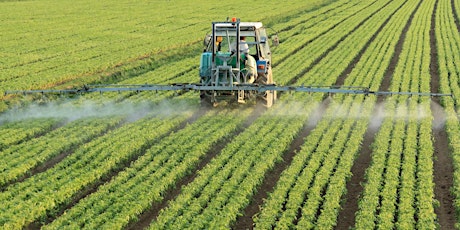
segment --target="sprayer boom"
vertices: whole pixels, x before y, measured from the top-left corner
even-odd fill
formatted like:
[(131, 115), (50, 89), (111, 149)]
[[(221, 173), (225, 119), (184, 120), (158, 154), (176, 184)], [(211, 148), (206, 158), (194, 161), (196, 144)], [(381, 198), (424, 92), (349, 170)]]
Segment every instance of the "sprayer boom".
[(238, 84), (231, 86), (211, 86), (205, 85), (184, 83), (186, 84), (158, 85), (154, 84), (132, 85), (125, 85), (109, 84), (105, 85), (101, 84), (97, 85), (86, 85), (79, 89), (53, 90), (22, 90), (6, 91), (4, 95), (11, 94), (78, 94), (96, 92), (102, 93), (107, 92), (122, 92), (129, 91), (133, 92), (152, 91), (188, 91), (192, 90), (197, 91), (252, 91), (260, 93), (277, 91), (282, 92), (299, 92), (318, 93), (341, 94), (358, 94), (369, 95), (371, 94), (379, 96), (396, 95), (423, 96), (438, 97), (448, 96), (453, 97), (453, 95), (449, 94), (425, 92), (400, 92), (378, 91), (372, 91), (364, 87), (342, 86), (279, 86), (272, 84), (265, 85), (251, 84)]

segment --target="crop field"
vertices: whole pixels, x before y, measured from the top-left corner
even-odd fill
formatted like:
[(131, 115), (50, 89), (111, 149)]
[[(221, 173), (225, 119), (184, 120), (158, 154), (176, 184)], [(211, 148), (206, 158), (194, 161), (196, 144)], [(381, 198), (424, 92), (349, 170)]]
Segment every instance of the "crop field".
[[(164, 0), (146, 1), (108, 0), (94, 1), (46, 0), (0, 1), (0, 229), (327, 229), (460, 229), (460, 0), (332, 0), (246, 1)], [(86, 84), (163, 84), (199, 82), (199, 64), (205, 35), (211, 33), (211, 21), (225, 21), (227, 17), (237, 17), (244, 21), (261, 21), (269, 34), (277, 34), (281, 45), (272, 48), (273, 78), (278, 85), (332, 86), (337, 85), (364, 87), (372, 91), (445, 93), (453, 96), (434, 97), (413, 95), (376, 95), (308, 93), (280, 93), (277, 103), (270, 108), (249, 104), (205, 108), (200, 106), (200, 92), (131, 92), (72, 95), (19, 95), (3, 94), (9, 90), (56, 89), (79, 88)]]

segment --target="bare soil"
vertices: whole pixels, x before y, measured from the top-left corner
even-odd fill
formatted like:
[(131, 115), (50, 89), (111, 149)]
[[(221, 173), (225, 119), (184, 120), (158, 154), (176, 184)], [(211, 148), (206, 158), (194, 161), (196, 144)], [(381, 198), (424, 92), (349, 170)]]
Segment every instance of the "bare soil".
[[(354, 28), (351, 30), (350, 34), (347, 34), (341, 37), (336, 43), (332, 45), (321, 55), (317, 58), (308, 66), (303, 69), (300, 73), (295, 76), (286, 84), (291, 85), (292, 85), (296, 83), (299, 79), (307, 73), (325, 57), (333, 50), (347, 37), (356, 30), (363, 25), (365, 21), (371, 17), (372, 16), (369, 16), (361, 22)], [(304, 48), (308, 45), (314, 40), (316, 39), (320, 39), (321, 36), (328, 32), (327, 30), (316, 37), (312, 39), (307, 41), (295, 49), (290, 55), (292, 55), (296, 53)], [(331, 30), (338, 26), (347, 19), (355, 15), (360, 13), (360, 11), (364, 10), (369, 7), (375, 3), (372, 3), (362, 9), (354, 14), (352, 14), (345, 18), (340, 22), (336, 24), (330, 28)], [(284, 59), (277, 63), (278, 64), (282, 63), (283, 61), (288, 59)], [(351, 71), (351, 68), (350, 70), (347, 71)]]
[(172, 188), (165, 192), (162, 202), (153, 202), (150, 209), (142, 213), (139, 217), (139, 221), (129, 224), (126, 229), (143, 229), (149, 226), (152, 221), (156, 219), (160, 211), (168, 205), (168, 202), (176, 198), (180, 194), (182, 186), (185, 186), (191, 182), (196, 178), (198, 172), (209, 163), (212, 159), (216, 157), (227, 144), (232, 141), (232, 139), (242, 132), (254, 122), (265, 110), (261, 105), (257, 105), (252, 113), (244, 123), (242, 128), (238, 130), (224, 139), (221, 140), (212, 147), (200, 162), (195, 169), (191, 173), (180, 180)]
[(251, 229), (254, 227), (254, 223), (252, 217), (260, 211), (260, 207), (262, 206), (265, 199), (268, 198), (268, 194), (273, 191), (277, 182), (280, 178), (281, 174), (291, 163), (296, 153), (300, 151), (301, 147), (304, 143), (305, 139), (316, 126), (321, 119), (328, 106), (329, 106), (330, 100), (325, 100), (319, 107), (311, 116), (310, 120), (304, 126), (297, 136), (293, 141), (290, 146), (289, 150), (282, 156), (282, 160), (275, 165), (273, 169), (267, 173), (262, 184), (257, 190), (258, 192), (254, 195), (250, 204), (243, 210), (243, 215), (238, 218), (235, 223), (232, 227), (232, 229)]
[[(435, 199), (439, 201), (439, 207), (435, 207), (435, 212), (438, 218), (438, 222), (442, 229), (455, 229), (456, 218), (455, 215), (455, 209), (453, 205), (454, 201), (454, 197), (450, 190), (453, 185), (453, 167), (451, 153), (448, 144), (448, 138), (444, 126), (434, 127), (433, 126), (434, 146), (434, 171), (435, 193)], [(435, 118), (434, 123), (438, 123), (440, 115), (433, 112)], [(436, 109), (432, 109), (432, 111), (436, 111)]]
[[(435, 210), (441, 229), (454, 229), (456, 221), (455, 216), (455, 210), (453, 205), (454, 197), (449, 190), (453, 184), (453, 168), (451, 155), (448, 144), (448, 138), (443, 123), (444, 115), (437, 107), (440, 101), (435, 98), (431, 106), (434, 119), (433, 124), (434, 147), (435, 151), (434, 160), (435, 197), (441, 204)], [(371, 145), (374, 141), (374, 137), (380, 126), (380, 123), (369, 126), (364, 135), (362, 147), (351, 170), (353, 175), (347, 183), (347, 193), (343, 198), (343, 209), (339, 212), (336, 229), (348, 229), (355, 224), (355, 214), (358, 210), (359, 197), (363, 190), (363, 185), (365, 181), (365, 171), (370, 165), (372, 158), (372, 150)], [(283, 160), (276, 164), (273, 170), (267, 173), (262, 184), (258, 189), (251, 202), (244, 210), (243, 215), (239, 217), (232, 227), (234, 229), (252, 229), (254, 224), (252, 217), (259, 212), (263, 202), (273, 190), (282, 173), (291, 163), (296, 153), (300, 150), (306, 136), (316, 127), (316, 123), (306, 123), (292, 143), (289, 149), (283, 156)], [(175, 199), (181, 193), (181, 188), (194, 180), (200, 170), (219, 154), (224, 147), (236, 136), (249, 126), (262, 114), (263, 110), (259, 108), (250, 116), (241, 129), (214, 145), (191, 173), (179, 181), (165, 193), (164, 198), (160, 203), (152, 203), (151, 208), (140, 215), (138, 221), (129, 225), (126, 229), (141, 229), (147, 227), (158, 215), (161, 209), (165, 208), (171, 200)], [(395, 48), (394, 53), (381, 84), (379, 91), (388, 91), (394, 71), (400, 55), (405, 37), (414, 15), (421, 3), (419, 3), (402, 32)], [(118, 169), (107, 175), (101, 180), (89, 186), (74, 197), (72, 202), (60, 208), (59, 213), (47, 219), (47, 224), (66, 210), (74, 206), (79, 200), (96, 191), (98, 187), (111, 179), (139, 156), (135, 156)], [(437, 62), (436, 43), (434, 31), (435, 10), (432, 17), (432, 28), (430, 32), (431, 56), (432, 60), (430, 66), (432, 79), (431, 86), (431, 92), (438, 92), (439, 86), (439, 78)], [(368, 47), (391, 17), (391, 14), (386, 21), (365, 45), (336, 81), (336, 85), (343, 85), (348, 75)], [(55, 157), (32, 171), (32, 175), (47, 170), (73, 152), (69, 151)], [(295, 83), (300, 77), (308, 72), (343, 40), (347, 37), (344, 36), (335, 44), (303, 71), (292, 79), (289, 84)], [(201, 111), (174, 130), (181, 130), (187, 123), (191, 123), (203, 115), (206, 111)], [(327, 106), (327, 104), (314, 115), (314, 120), (319, 121)], [(34, 222), (26, 228), (30, 229), (39, 229), (44, 223)], [(311, 41), (299, 46), (295, 52), (307, 46)], [(378, 106), (374, 106), (374, 114), (378, 113)], [(383, 102), (384, 98), (379, 96), (378, 103)], [(451, 0), (452, 8), (455, 0)], [(457, 27), (460, 29), (456, 16)], [(355, 30), (365, 22), (363, 21)]]
[[(372, 156), (372, 150), (371, 145), (374, 141), (374, 137), (379, 127), (368, 126), (362, 142), (362, 148), (351, 169), (352, 175), (351, 179), (347, 183), (346, 190), (347, 188), (347, 193), (344, 198), (345, 201), (339, 213), (337, 221), (336, 229), (348, 229), (355, 224), (355, 214), (358, 210), (358, 205), (359, 197), (363, 190), (363, 184), (365, 180), (365, 171), (369, 166), (371, 162)], [(376, 113), (374, 110), (374, 114)]]
[[(306, 124), (299, 134), (291, 144), (290, 148), (283, 156), (283, 160), (276, 164), (273, 170), (267, 173), (262, 184), (258, 189), (251, 202), (244, 210), (242, 216), (240, 216), (232, 227), (232, 229), (252, 229), (254, 224), (252, 217), (259, 212), (265, 198), (267, 198), (269, 193), (272, 192), (281, 174), (291, 163), (296, 152), (300, 151), (302, 145), (303, 145), (305, 137), (313, 130), (327, 108), (328, 104), (328, 100), (325, 100), (325, 102), (320, 109), (316, 111), (311, 120), (317, 121), (315, 122)], [(328, 48), (324, 54), (317, 58), (311, 65), (307, 67), (296, 76), (290, 80), (288, 84), (295, 84), (299, 78), (306, 74), (326, 56), (330, 52), (336, 48), (349, 34), (344, 36), (335, 44)], [(362, 54), (362, 52), (359, 54), (350, 65), (341, 75), (337, 81), (339, 82), (344, 80), (354, 65)], [(311, 41), (307, 42), (294, 51), (294, 53), (308, 45)], [(352, 31), (354, 31), (362, 25), (368, 19), (366, 19), (355, 27)], [(370, 42), (368, 42), (363, 49), (364, 51)]]
[[(205, 114), (206, 110), (200, 110), (191, 115), (192, 116), (180, 124), (175, 128), (161, 137), (149, 144), (146, 144), (140, 153), (123, 162), (115, 169), (106, 174), (102, 178), (95, 182), (87, 186), (80, 191), (72, 197), (71, 201), (60, 206), (57, 210), (47, 214), (47, 217), (40, 221), (36, 221), (27, 226), (26, 229), (40, 229), (43, 225), (51, 223), (55, 219), (62, 215), (66, 210), (71, 208), (77, 204), (80, 200), (89, 195), (97, 191), (98, 187), (109, 181), (119, 173), (127, 167), (141, 156), (145, 154), (146, 150), (150, 148), (154, 144), (160, 140), (164, 137), (169, 136), (172, 132), (176, 132), (181, 129), (182, 129), (188, 124), (193, 122)], [(62, 156), (62, 154), (53, 159), (50, 162), (44, 163), (50, 167), (57, 163), (66, 156)], [(64, 155), (71, 153), (63, 153)], [(42, 170), (47, 170), (45, 169), (39, 169)]]
[[(445, 120), (445, 115), (440, 106), (440, 102), (439, 98), (433, 98), (431, 105), (432, 116), (434, 117), (432, 131), (434, 138), (434, 171), (435, 193), (435, 197), (439, 202), (439, 207), (435, 207), (435, 212), (437, 216), (439, 225), (443, 229), (454, 229), (456, 221), (455, 213), (455, 209), (453, 204), (454, 200), (454, 196), (450, 191), (453, 185), (453, 172), (454, 172), (451, 154), (448, 143), (448, 136), (444, 126)], [(430, 64), (431, 84), (431, 92), (438, 93), (440, 85), (440, 81), (436, 40), (435, 32), (436, 26), (435, 20), (438, 3), (437, 1), (432, 14), (430, 34), (431, 60)], [(452, 9), (454, 9), (454, 1), (451, 0)], [(457, 28), (460, 28), (456, 19)]]
[[(359, 198), (363, 190), (363, 186), (365, 182), (365, 171), (370, 165), (372, 158), (372, 150), (371, 145), (374, 141), (374, 137), (381, 125), (381, 120), (376, 123), (369, 125), (365, 133), (361, 149), (351, 169), (352, 175), (351, 179), (347, 183), (347, 193), (343, 199), (344, 201), (341, 211), (339, 213), (337, 221), (336, 229), (347, 229), (352, 228), (355, 224), (355, 214), (358, 210)], [(384, 77), (379, 88), (379, 91), (388, 91), (391, 83), (391, 79), (397, 64), (403, 46), (404, 40), (414, 15), (420, 5), (420, 2), (419, 4), (412, 13), (400, 36), (394, 49), (394, 53), (389, 65), (386, 70)], [(384, 102), (384, 97), (380, 96), (372, 114), (372, 117), (377, 117), (379, 105)], [(386, 24), (391, 17), (389, 17), (385, 23), (379, 30)], [(404, 4), (397, 9), (399, 10)]]

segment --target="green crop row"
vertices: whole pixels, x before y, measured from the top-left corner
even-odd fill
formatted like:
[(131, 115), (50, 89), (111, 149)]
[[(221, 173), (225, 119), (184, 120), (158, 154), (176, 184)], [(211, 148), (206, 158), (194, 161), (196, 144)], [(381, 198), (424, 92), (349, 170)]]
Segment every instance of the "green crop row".
[(19, 121), (7, 122), (0, 126), (1, 131), (0, 136), (0, 150), (2, 150), (13, 145), (15, 145), (45, 133), (51, 130), (55, 127), (59, 125), (59, 120), (55, 119), (29, 119)]
[[(379, 2), (367, 8), (360, 14), (364, 21), (362, 22), (355, 22), (356, 26), (362, 23), (350, 36), (345, 37), (344, 40), (339, 43), (337, 48), (331, 51), (326, 58), (322, 59), (312, 70), (301, 79), (299, 79), (300, 83), (308, 85), (310, 76), (328, 76), (323, 78), (323, 82), (318, 83), (322, 85), (334, 85), (338, 77), (345, 70), (341, 68), (324, 68), (324, 66), (348, 66), (358, 54), (360, 50), (372, 37), (384, 23), (403, 3), (398, 1), (384, 2), (386, 1), (379, 1)], [(337, 76), (335, 78), (329, 76)]]
[[(332, 102), (332, 104), (326, 112), (325, 116), (312, 132), (306, 139), (301, 151), (297, 153), (292, 163), (283, 173), (274, 191), (267, 200), (259, 215), (255, 217), (256, 228), (267, 229), (274, 227), (283, 229), (294, 227), (294, 221), (298, 220), (297, 227), (304, 229), (310, 228), (315, 224), (314, 220), (319, 206), (322, 201), (321, 192), (329, 181), (329, 177), (346, 176), (347, 166), (351, 167), (354, 149), (359, 147), (359, 140), (362, 136), (359, 132), (364, 129), (355, 129), (358, 133), (352, 132), (351, 131), (355, 124), (361, 105), (357, 104), (351, 105), (354, 103), (353, 98), (350, 97), (339, 106), (336, 102)], [(352, 119), (343, 119), (336, 117), (336, 113), (343, 113), (350, 108), (350, 117), (355, 117)], [(301, 217), (297, 216), (301, 209)], [(356, 135), (349, 136), (352, 133)], [(344, 144), (346, 140), (348, 144)], [(335, 171), (334, 175), (331, 174)]]
[[(452, 193), (455, 199), (453, 204), (456, 210), (457, 216), (460, 211), (460, 137), (460, 122), (458, 110), (460, 90), (458, 83), (460, 80), (460, 73), (458, 63), (460, 63), (460, 56), (458, 52), (460, 48), (460, 35), (457, 26), (458, 18), (455, 17), (452, 10), (452, 4), (453, 2), (458, 16), (459, 9), (459, 5), (458, 1), (454, 1), (440, 0), (436, 13), (436, 38), (438, 54), (438, 59), (440, 79), (440, 91), (444, 93), (451, 93), (455, 96), (452, 98), (442, 98), (442, 103), (445, 109), (446, 117), (446, 129), (448, 136), (451, 155), (453, 162), (454, 169)], [(457, 217), (456, 228), (460, 227), (460, 222)]]
[[(285, 23), (278, 24), (273, 28), (276, 30), (280, 30), (279, 37), (281, 45), (277, 47), (273, 47), (274, 51), (273, 61), (274, 65), (277, 65), (292, 54), (302, 46), (304, 46), (326, 33), (346, 21), (346, 19), (360, 13), (360, 11), (367, 7), (376, 1), (366, 4), (358, 3), (358, 1), (345, 1), (341, 0), (329, 5), (311, 13)], [(313, 46), (309, 48), (323, 49), (326, 47), (318, 46)], [(347, 34), (347, 31), (341, 31), (336, 29), (337, 33)], [(335, 39), (339, 39), (341, 37), (336, 35)], [(323, 42), (325, 38), (320, 38)]]
[[(286, 61), (277, 66), (273, 71), (274, 76), (279, 76), (276, 80), (276, 82), (284, 85), (291, 79), (284, 80), (279, 78), (283, 76), (292, 76), (291, 78), (302, 74), (305, 68), (311, 65), (316, 60), (327, 52), (329, 48), (339, 41), (343, 37), (348, 36), (352, 31), (356, 27), (388, 2), (386, 1), (379, 1), (380, 2), (371, 5), (352, 17), (348, 18), (344, 14), (342, 20), (345, 19), (341, 26), (333, 28), (323, 35), (318, 37), (304, 48), (295, 53), (289, 57), (290, 61)], [(329, 77), (331, 74), (324, 76), (323, 73), (318, 74), (316, 73), (311, 75), (309, 71), (310, 78), (315, 79), (318, 77), (322, 77), (324, 79), (329, 79), (335, 82), (334, 78)], [(362, 8), (362, 5), (357, 5), (352, 8), (358, 10)], [(309, 36), (309, 29), (304, 32)], [(334, 25), (333, 20), (330, 25), (330, 26)], [(342, 59), (347, 56), (341, 55)], [(306, 83), (301, 81), (297, 84)], [(327, 58), (323, 58), (322, 60), (327, 60)], [(323, 70), (321, 67), (317, 69)], [(329, 20), (324, 23), (329, 23)], [(370, 37), (373, 34), (369, 33)], [(331, 75), (333, 76), (339, 76), (338, 75)], [(328, 27), (325, 24), (324, 27)], [(330, 65), (332, 63), (326, 63)], [(333, 70), (336, 68), (330, 68)], [(366, 5), (365, 3), (361, 3)]]
[(4, 149), (0, 152), (0, 156), (3, 160), (0, 163), (0, 187), (23, 176), (31, 169), (59, 154), (67, 151), (90, 140), (106, 131), (109, 128), (114, 126), (120, 122), (121, 118), (95, 118), (93, 119), (86, 119), (73, 121), (72, 123), (50, 132), (40, 137)]
[[(394, 206), (388, 206), (397, 200), (390, 200), (396, 196), (396, 190), (399, 183), (399, 168), (390, 167), (393, 165), (397, 166), (400, 159), (400, 155), (402, 148), (402, 144), (405, 126), (404, 122), (393, 123), (393, 114), (389, 114), (387, 119), (383, 122), (382, 126), (375, 139), (373, 150), (372, 161), (371, 165), (366, 172), (366, 184), (359, 205), (359, 210), (356, 219), (356, 229), (373, 229), (375, 220), (385, 221), (387, 217), (392, 224), (393, 218)], [(386, 109), (395, 109), (396, 105), (391, 101), (386, 101)], [(385, 206), (378, 210), (382, 210), (377, 214), (374, 208), (378, 205)], [(400, 112), (404, 112), (401, 107)], [(392, 142), (389, 143), (390, 137)], [(382, 215), (386, 212), (386, 216)]]
[[(356, 229), (373, 229), (376, 225), (380, 228), (407, 228), (430, 229), (435, 228), (434, 199), (434, 190), (432, 162), (433, 148), (431, 130), (431, 117), (429, 103), (429, 99), (420, 99), (414, 96), (410, 99), (406, 96), (400, 96), (386, 101), (385, 110), (387, 114), (382, 126), (375, 139), (372, 162), (366, 173), (367, 180), (359, 205), (359, 210), (356, 217)], [(429, 91), (430, 77), (429, 71), (430, 53), (429, 33), (430, 27), (430, 16), (434, 6), (434, 1), (425, 1), (420, 6), (414, 17), (407, 34), (399, 61), (392, 78), (391, 91)], [(413, 2), (413, 6), (419, 3)]]
[(455, 50), (460, 47), (460, 36), (456, 27), (455, 19), (449, 2), (440, 1), (436, 21), (436, 38), (438, 50), (440, 74), (442, 80), (440, 83), (440, 90), (445, 93), (452, 93), (454, 97), (452, 102), (450, 99), (442, 100), (446, 107), (453, 107), (455, 110), (455, 105), (460, 105), (460, 98), (456, 95), (460, 95), (460, 87), (458, 84), (458, 76), (460, 73), (457, 60), (460, 60), (460, 56)]
[[(372, 89), (377, 89), (383, 78), (387, 67), (393, 54), (392, 52), (396, 42), (393, 38), (395, 34), (399, 34), (402, 30), (403, 25), (401, 21), (408, 18), (407, 10), (414, 7), (409, 4), (404, 4), (391, 18), (385, 26), (377, 35), (375, 39), (369, 46), (353, 70), (348, 76), (345, 81), (345, 85), (356, 85), (368, 87)], [(350, 136), (351, 144), (344, 149), (343, 155), (349, 157), (341, 159), (340, 164), (345, 165), (339, 167), (332, 178), (330, 180), (321, 205), (321, 211), (316, 223), (316, 228), (331, 228), (336, 225), (336, 220), (341, 204), (341, 196), (346, 193), (346, 182), (349, 177), (349, 173), (359, 147), (357, 147), (362, 140), (365, 130), (369, 124), (369, 119), (372, 119), (371, 114), (372, 108), (375, 106), (376, 98), (368, 95), (366, 99), (362, 101), (363, 106), (362, 111), (358, 116), (354, 117), (356, 124), (352, 130)], [(355, 98), (354, 103), (358, 103), (361, 100), (359, 96)], [(313, 222), (309, 222), (307, 226), (314, 227)], [(338, 99), (351, 96), (344, 96), (336, 99)]]
[(185, 111), (183, 114), (165, 118), (160, 117), (145, 118), (131, 124), (125, 125), (76, 149), (74, 153), (67, 157), (52, 168), (42, 173), (37, 174), (27, 179), (23, 182), (11, 185), (6, 191), (0, 194), (0, 198), (2, 205), (0, 213), (0, 225), (7, 229), (24, 227), (49, 215), (53, 216), (57, 213), (61, 206), (69, 204), (74, 196), (82, 190), (95, 183), (134, 157), (141, 155), (143, 151), (159, 138), (167, 133), (192, 114)]
[(151, 229), (166, 228), (182, 228), (186, 226), (192, 228), (204, 228), (229, 227), (236, 218), (241, 209), (248, 205), (251, 197), (262, 180), (266, 172), (274, 166), (275, 162), (279, 161), (281, 154), (285, 151), (300, 129), (305, 119), (304, 117), (308, 114), (306, 110), (312, 110), (312, 107), (299, 108), (291, 103), (284, 106), (278, 103), (279, 109), (271, 110), (258, 119), (249, 127), (224, 148), (220, 154), (201, 170), (193, 182), (182, 188), (181, 194), (164, 209), (160, 213), (156, 221), (152, 223)]
[[(191, 45), (196, 46), (210, 30), (211, 22), (226, 19), (221, 17), (227, 14), (229, 9), (238, 9), (238, 14), (229, 16), (239, 17), (244, 21), (261, 21), (268, 19), (275, 21), (284, 18), (286, 13), (296, 15), (315, 8), (326, 3), (318, 0), (306, 4), (300, 0), (283, 4), (283, 8), (278, 9), (278, 3), (268, 4), (237, 2), (220, 3), (218, 8), (205, 1), (186, 2), (182, 1), (170, 4), (166, 1), (152, 3), (148, 2), (133, 4), (126, 1), (105, 1), (100, 3), (82, 2), (77, 5), (69, 1), (53, 2), (1, 3), (5, 13), (0, 16), (0, 20), (7, 22), (0, 32), (3, 45), (0, 50), (4, 54), (3, 65), (0, 69), (2, 85), (1, 90), (16, 88), (22, 89), (51, 87), (69, 81), (115, 68), (120, 65), (128, 64), (170, 50), (180, 50)], [(176, 17), (179, 9), (182, 17)]]
[[(349, 176), (349, 171), (353, 163), (354, 156), (357, 152), (369, 119), (371, 110), (375, 102), (375, 97), (365, 101), (360, 114), (356, 106), (363, 99), (355, 98), (352, 105), (350, 101), (352, 97), (350, 96), (341, 103), (345, 103), (342, 113), (349, 109), (352, 114), (348, 114), (351, 119), (342, 119), (335, 117), (335, 121), (328, 127), (329, 122), (323, 119), (308, 137), (305, 142), (310, 144), (303, 145), (301, 152), (296, 156), (291, 165), (283, 174), (274, 192), (270, 197), (259, 215), (255, 219), (257, 228), (265, 229), (274, 227), (281, 228), (291, 228), (295, 219), (300, 229), (316, 227), (332, 228), (335, 224), (340, 206), (340, 198), (345, 192), (346, 181)], [(345, 82), (354, 82), (350, 85), (370, 86), (378, 85), (383, 77), (382, 64), (382, 54), (373, 50), (381, 48), (381, 39), (391, 43), (392, 39), (387, 39), (388, 34), (386, 26), (375, 41), (368, 49), (371, 52), (366, 52), (360, 62)], [(341, 154), (339, 162), (335, 168), (331, 168), (336, 160), (332, 156), (337, 156)], [(325, 182), (329, 184), (323, 197), (322, 196), (321, 189)], [(400, 19), (395, 16), (389, 24), (400, 23)], [(338, 113), (332, 109), (324, 116), (333, 116)], [(349, 139), (347, 146), (339, 144), (342, 139)], [(329, 178), (325, 176), (333, 170), (336, 172)], [(320, 207), (322, 207), (316, 223), (316, 215)], [(299, 220), (297, 214), (301, 208), (302, 214)], [(346, 123), (348, 128), (341, 127), (342, 122)], [(391, 56), (390, 52), (386, 57), (388, 63)], [(343, 97), (338, 96), (335, 100), (342, 101)], [(335, 135), (339, 135), (336, 141), (332, 144)], [(404, 14), (404, 10), (400, 10), (399, 15)], [(366, 77), (375, 73), (373, 78)], [(331, 140), (330, 142), (322, 143), (326, 140)], [(299, 181), (293, 186), (295, 180)], [(337, 53), (342, 53), (338, 48)], [(327, 158), (324, 153), (328, 152)], [(395, 4), (394, 9), (399, 5)], [(326, 158), (328, 163), (324, 162)]]
[[(407, 106), (399, 103), (394, 100), (387, 101), (386, 110), (394, 109), (394, 114), (388, 114), (374, 142), (372, 164), (366, 173), (367, 180), (359, 205), (359, 210), (356, 217), (356, 229), (389, 228), (404, 228), (431, 229), (435, 228), (434, 198), (433, 165), (432, 161), (433, 149), (431, 131), (431, 118), (421, 118), (416, 115), (420, 110), (416, 101)], [(400, 114), (407, 114), (407, 121), (403, 118)]]
[[(197, 228), (223, 226), (229, 226), (230, 222), (235, 220), (237, 210), (240, 210), (246, 201), (245, 200), (238, 202), (239, 206), (231, 207), (233, 206), (228, 205), (229, 211), (233, 210), (232, 212), (224, 214), (215, 211), (223, 209), (223, 204), (228, 201), (232, 189), (227, 187), (228, 186), (232, 187), (231, 183), (238, 183), (244, 176), (237, 172), (234, 178), (232, 172), (227, 172), (221, 177), (230, 176), (236, 181), (229, 181), (230, 185), (220, 183), (217, 181), (223, 181), (218, 178), (209, 183), (209, 186), (210, 192), (205, 195), (200, 196), (200, 200), (193, 201), (189, 199), (191, 196), (195, 196), (198, 194), (192, 193), (186, 196), (176, 203), (171, 204), (170, 209), (164, 209), (166, 214), (162, 213), (154, 224), (152, 228), (159, 228), (165, 224), (172, 224), (168, 227), (179, 227), (186, 225), (187, 223)], [(212, 219), (209, 219), (210, 216), (221, 216), (224, 221)], [(216, 198), (211, 198), (212, 191), (219, 191), (220, 188), (220, 191)], [(196, 189), (195, 193), (204, 188), (197, 185), (201, 189)], [(356, 135), (358, 140), (363, 135)], [(177, 217), (177, 213), (183, 213)], [(342, 135), (348, 134), (345, 131)], [(331, 126), (339, 128), (341, 126)], [(208, 182), (209, 179), (203, 180)], [(277, 68), (281, 68), (281, 66), (277, 66)], [(358, 129), (362, 131), (366, 129)], [(204, 186), (206, 182), (202, 182)], [(202, 209), (203, 205), (206, 209)], [(187, 212), (184, 216), (183, 212)], [(349, 126), (351, 127), (354, 121)], [(243, 196), (239, 195), (240, 199)], [(317, 80), (321, 79), (319, 76)], [(163, 217), (164, 214), (167, 217)], [(215, 226), (212, 224), (218, 224)], [(250, 167), (249, 165), (245, 167)]]
[[(62, 227), (81, 228), (124, 228), (128, 223), (136, 220), (138, 215), (148, 209), (152, 204), (163, 200), (162, 195), (181, 178), (190, 173), (199, 161), (209, 150), (213, 144), (232, 133), (244, 120), (247, 116), (249, 111), (237, 113), (233, 112), (211, 112), (184, 129), (167, 137), (159, 143), (153, 146), (127, 169), (123, 171), (109, 183), (100, 187), (96, 192), (82, 200), (78, 204), (45, 228), (53, 229)], [(89, 208), (93, 212), (86, 212)], [(121, 205), (112, 205), (114, 203)]]
[(356, 153), (359, 149), (366, 127), (367, 119), (356, 119), (356, 118), (369, 112), (371, 104), (367, 103), (368, 106), (363, 106), (351, 97), (343, 101), (343, 106), (349, 108), (348, 119), (340, 119), (342, 123), (342, 127), (336, 135), (333, 145), (326, 151), (327, 155), (319, 170), (316, 173), (315, 178), (308, 190), (308, 194), (305, 201), (301, 207), (301, 216), (298, 220), (297, 227), (301, 229), (311, 229), (315, 227), (323, 228), (332, 228), (335, 224), (340, 205), (340, 196), (345, 193), (346, 180), (351, 174), (349, 173)]

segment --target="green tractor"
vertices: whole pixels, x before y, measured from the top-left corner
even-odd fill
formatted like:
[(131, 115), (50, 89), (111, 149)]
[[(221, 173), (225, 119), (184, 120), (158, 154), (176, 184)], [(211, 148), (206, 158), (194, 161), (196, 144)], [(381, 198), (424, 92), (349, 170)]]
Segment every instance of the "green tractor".
[[(201, 55), (199, 72), (201, 85), (214, 87), (244, 85), (258, 86), (265, 85), (274, 85), (274, 80), (272, 75), (271, 60), (271, 54), (268, 37), (266, 31), (261, 22), (242, 22), (238, 19), (233, 18), (231, 21), (212, 23), (212, 33), (206, 36), (204, 42), (205, 47), (204, 51)], [(271, 107), (277, 99), (276, 90), (268, 90), (264, 92), (253, 90), (224, 91), (226, 90), (200, 90), (200, 96), (202, 104), (215, 106), (222, 101), (244, 103), (248, 101), (261, 101), (267, 107)], [(276, 36), (273, 37), (273, 45), (278, 45), (278, 40)]]

